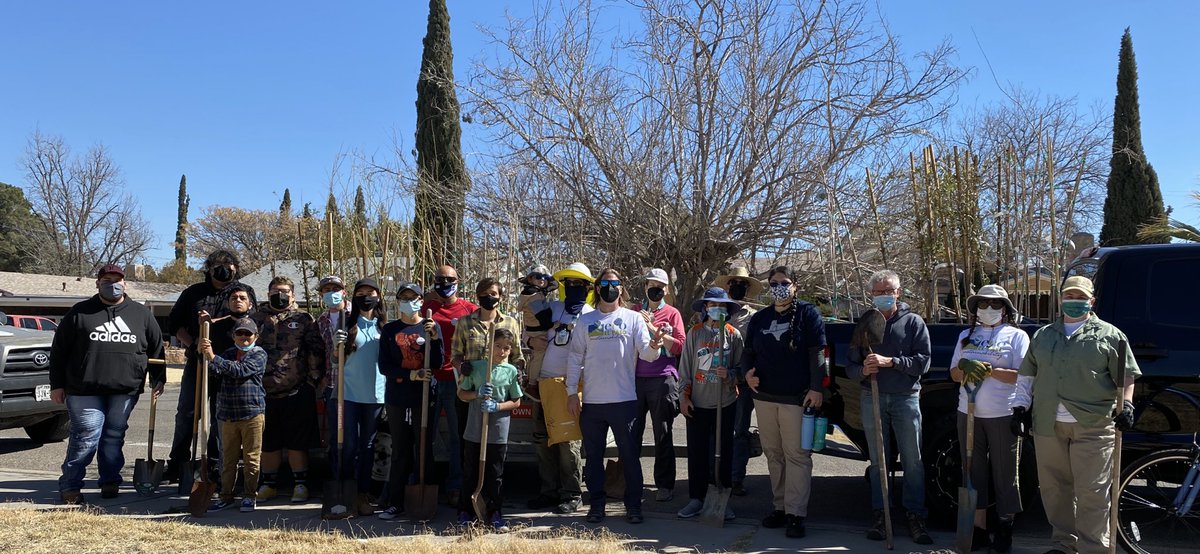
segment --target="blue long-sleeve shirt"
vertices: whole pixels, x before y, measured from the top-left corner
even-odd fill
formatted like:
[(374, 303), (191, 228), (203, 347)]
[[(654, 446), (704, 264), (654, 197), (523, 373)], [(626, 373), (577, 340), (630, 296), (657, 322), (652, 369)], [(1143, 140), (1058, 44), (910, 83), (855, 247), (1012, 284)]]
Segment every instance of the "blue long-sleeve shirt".
[[(893, 394), (918, 392), (921, 388), (920, 378), (930, 368), (931, 354), (931, 345), (927, 326), (920, 316), (912, 312), (907, 304), (901, 303), (896, 312), (887, 320), (883, 343), (872, 346), (874, 354), (893, 358), (893, 367), (880, 367), (877, 379), (879, 392)], [(863, 389), (870, 389), (869, 380), (864, 379), (863, 370), (863, 362), (868, 353), (865, 349), (850, 348), (847, 354), (846, 374), (849, 378), (860, 381)]]
[(235, 347), (227, 349), (222, 355), (214, 357), (209, 363), (210, 373), (221, 377), (217, 399), (217, 418), (222, 421), (241, 421), (252, 418), (265, 411), (265, 391), (262, 382), (267, 363), (267, 352), (260, 347), (256, 346), (244, 353)]

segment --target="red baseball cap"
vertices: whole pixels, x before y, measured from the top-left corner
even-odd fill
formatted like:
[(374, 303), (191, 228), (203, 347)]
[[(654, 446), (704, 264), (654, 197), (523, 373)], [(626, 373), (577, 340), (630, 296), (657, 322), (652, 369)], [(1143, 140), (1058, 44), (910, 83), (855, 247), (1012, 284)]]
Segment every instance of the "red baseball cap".
[(125, 276), (124, 270), (119, 265), (110, 263), (100, 267), (96, 274), (97, 278), (109, 273), (114, 273), (120, 275), (123, 280)]

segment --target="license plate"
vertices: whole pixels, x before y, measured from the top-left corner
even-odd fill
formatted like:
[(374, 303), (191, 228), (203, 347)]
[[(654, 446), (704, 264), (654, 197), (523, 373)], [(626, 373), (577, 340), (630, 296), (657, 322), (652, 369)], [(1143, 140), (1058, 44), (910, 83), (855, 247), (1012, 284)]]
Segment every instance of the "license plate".
[(44, 385), (37, 385), (35, 389), (35, 400), (40, 402), (41, 401), (47, 401), (51, 400), (51, 387), (48, 383)]

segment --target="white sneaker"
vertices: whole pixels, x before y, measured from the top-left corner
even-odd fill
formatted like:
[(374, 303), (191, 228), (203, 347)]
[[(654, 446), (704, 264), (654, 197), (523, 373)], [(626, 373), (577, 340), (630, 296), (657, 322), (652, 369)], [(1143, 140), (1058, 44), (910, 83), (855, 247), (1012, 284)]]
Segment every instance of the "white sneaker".
[(679, 518), (690, 518), (699, 515), (703, 509), (703, 501), (698, 499), (691, 499), (688, 504), (683, 507), (677, 514)]
[(379, 513), (377, 517), (382, 520), (389, 521), (398, 518), (401, 514), (401, 510), (394, 506), (392, 506)]

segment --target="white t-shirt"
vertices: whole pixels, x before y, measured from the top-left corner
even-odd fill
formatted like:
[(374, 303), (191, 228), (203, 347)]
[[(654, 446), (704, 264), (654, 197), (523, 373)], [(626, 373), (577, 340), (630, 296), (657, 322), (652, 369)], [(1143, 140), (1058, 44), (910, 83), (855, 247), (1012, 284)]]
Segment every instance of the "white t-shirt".
[[(1074, 423), (1078, 422), (1061, 401), (1057, 406), (1056, 421), (1067, 423)], [(1069, 338), (1088, 321), (1086, 318), (1078, 322), (1072, 323), (1064, 323), (1064, 329), (1067, 337)]]
[(540, 375), (542, 379), (550, 378), (567, 377), (567, 361), (572, 330), (582, 315), (591, 312), (594, 308), (585, 303), (581, 309), (581, 314), (573, 315), (566, 312), (563, 302), (559, 301), (551, 302), (552, 318), (555, 325), (544, 333), (548, 343), (543, 359)]
[[(956, 367), (962, 358), (988, 363), (997, 368), (1014, 369), (1019, 368), (1028, 349), (1029, 337), (1022, 329), (1007, 324), (1002, 324), (996, 327), (978, 326), (966, 329), (959, 335), (951, 362), (951, 367)], [(989, 418), (1007, 417), (1011, 415), (1011, 408), (1016, 392), (1016, 384), (1007, 384), (989, 376), (980, 385), (975, 404), (976, 410), (976, 417)], [(960, 386), (958, 410), (962, 413), (967, 413), (967, 392)], [(971, 334), (966, 348), (962, 347), (962, 341), (969, 333)]]
[(650, 348), (650, 333), (641, 314), (625, 308), (618, 308), (612, 312), (607, 313), (597, 310), (582, 315), (573, 330), (568, 347), (568, 361), (566, 383), (568, 394), (576, 392), (582, 379), (583, 404), (617, 403), (636, 400), (636, 364), (639, 357), (649, 362), (656, 360), (659, 355), (659, 348)]

